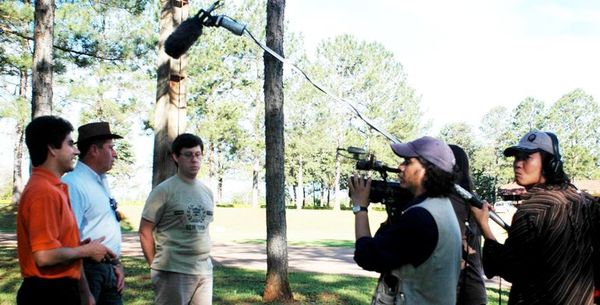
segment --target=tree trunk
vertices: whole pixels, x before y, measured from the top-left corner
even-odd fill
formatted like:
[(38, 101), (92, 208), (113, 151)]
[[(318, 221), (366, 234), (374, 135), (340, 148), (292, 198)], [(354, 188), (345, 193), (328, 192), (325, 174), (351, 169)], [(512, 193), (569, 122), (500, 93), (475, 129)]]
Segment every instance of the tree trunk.
[(306, 193), (306, 189), (303, 185), (301, 188), (303, 198), (304, 198), (302, 202), (302, 207), (304, 208), (306, 205), (306, 197), (307, 197)]
[[(186, 1), (179, 1), (161, 0), (162, 9), (160, 20), (160, 26), (157, 80), (157, 92), (154, 125), (155, 136), (154, 141), (152, 186), (155, 186), (169, 177), (176, 173), (177, 169), (170, 156), (170, 145), (177, 135), (184, 132), (186, 127), (186, 112), (187, 108), (185, 78), (186, 74), (187, 55), (183, 55), (178, 61), (167, 55), (164, 50), (164, 43), (167, 38), (178, 25), (189, 16), (189, 7)], [(181, 8), (177, 5), (182, 3)]]
[(334, 197), (334, 203), (333, 210), (338, 211), (342, 210), (341, 209), (340, 201), (341, 203), (340, 186), (341, 166), (340, 161), (339, 146), (336, 150), (335, 167), (334, 193), (333, 195)]
[[(265, 129), (266, 151), (266, 175), (267, 263), (267, 272), (263, 300), (267, 302), (292, 300), (293, 296), (289, 285), (288, 272), (287, 244), (284, 178), (284, 138), (283, 95), (282, 64), (269, 54), (264, 53), (265, 69), (264, 93), (265, 97)], [(266, 45), (279, 54), (283, 56), (283, 27), (285, 0), (267, 0)]]
[(304, 185), (303, 178), (303, 171), (302, 160), (300, 160), (298, 166), (298, 170), (297, 181), (298, 179), (297, 187), (296, 208), (300, 210), (303, 206), (304, 199), (303, 186)]
[(34, 50), (32, 68), (32, 119), (44, 115), (50, 115), (52, 112), (52, 99), (53, 95), (52, 86), (53, 60), (53, 41), (54, 19), (54, 8), (55, 10), (54, 0), (35, 0), (34, 31)]
[(216, 160), (216, 171), (217, 195), (215, 199), (215, 204), (219, 204), (222, 202), (223, 198), (223, 183), (224, 177), (223, 162), (224, 164), (223, 158), (223, 154), (221, 150), (217, 150)]
[(253, 208), (257, 208), (259, 207), (258, 200), (259, 190), (258, 186), (259, 174), (260, 166), (258, 157), (256, 157), (254, 161), (253, 167), (252, 184), (252, 206)]
[(215, 203), (215, 204), (219, 204), (222, 203), (223, 199), (223, 185), (224, 181), (223, 174), (220, 173), (218, 177), (217, 186), (217, 199)]
[[(16, 141), (14, 151), (13, 179), (12, 196), (12, 203), (15, 207), (18, 206), (23, 188), (22, 175), (22, 167), (24, 140), (25, 114), (20, 111), (17, 111), (18, 118), (16, 124)], [(20, 75), (19, 96), (17, 103), (26, 103), (27, 82), (28, 80), (27, 69), (22, 69), (19, 71)], [(18, 110), (22, 108), (17, 105)]]
[(326, 202), (325, 197), (326, 199), (325, 190), (325, 186), (323, 182), (321, 182), (320, 185), (320, 206), (323, 207), (326, 205)]
[(316, 190), (315, 183), (313, 180), (312, 187), (312, 193), (313, 203), (313, 207), (317, 207), (318, 205), (316, 194)]

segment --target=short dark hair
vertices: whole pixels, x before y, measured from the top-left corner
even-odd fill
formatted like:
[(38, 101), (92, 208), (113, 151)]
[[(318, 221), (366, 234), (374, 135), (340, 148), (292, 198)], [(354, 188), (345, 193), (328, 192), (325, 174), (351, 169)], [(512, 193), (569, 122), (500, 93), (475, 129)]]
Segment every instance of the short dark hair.
[(558, 161), (557, 169), (555, 170), (552, 163), (556, 164), (555, 156), (554, 155), (544, 151), (540, 151), (541, 156), (542, 160), (542, 174), (545, 179), (545, 184), (552, 185), (556, 185), (569, 184), (570, 180), (563, 168), (563, 163)]
[(451, 173), (445, 171), (434, 165), (421, 157), (417, 157), (419, 161), (423, 166), (426, 170), (423, 185), (426, 191), (427, 197), (446, 197), (453, 193), (454, 187), (455, 182), (457, 178), (457, 168), (455, 164)]
[(32, 165), (34, 167), (42, 165), (46, 161), (48, 152), (48, 146), (58, 149), (62, 148), (62, 143), (69, 133), (73, 132), (73, 127), (71, 123), (62, 118), (55, 116), (39, 116), (41, 117), (34, 118), (27, 126), (25, 130), (25, 140), (29, 153)]
[(81, 160), (85, 158), (87, 154), (90, 150), (93, 145), (94, 145), (100, 149), (101, 149), (105, 142), (106, 144), (106, 142), (111, 139), (98, 139), (96, 140), (89, 140), (82, 142), (78, 142), (77, 145), (79, 152), (80, 150), (79, 159)]
[(174, 140), (171, 147), (171, 153), (175, 154), (175, 155), (179, 156), (183, 148), (192, 148), (198, 146), (200, 146), (202, 153), (204, 149), (203, 147), (203, 143), (200, 137), (188, 133), (184, 133), (177, 136)]

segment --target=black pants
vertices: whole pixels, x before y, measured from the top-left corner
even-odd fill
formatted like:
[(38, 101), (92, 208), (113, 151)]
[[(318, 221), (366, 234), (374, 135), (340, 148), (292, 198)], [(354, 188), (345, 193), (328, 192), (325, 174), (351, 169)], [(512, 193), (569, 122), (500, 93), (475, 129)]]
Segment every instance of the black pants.
[(66, 278), (52, 279), (48, 279), (33, 277), (25, 278), (17, 294), (17, 305), (37, 305), (41, 304), (50, 305), (81, 305), (81, 301), (79, 287), (79, 281), (74, 279)]
[(88, 259), (84, 259), (84, 270), (91, 294), (94, 296), (97, 305), (122, 305), (123, 303), (121, 294), (117, 290), (116, 276), (114, 270), (114, 266), (108, 263), (98, 263)]

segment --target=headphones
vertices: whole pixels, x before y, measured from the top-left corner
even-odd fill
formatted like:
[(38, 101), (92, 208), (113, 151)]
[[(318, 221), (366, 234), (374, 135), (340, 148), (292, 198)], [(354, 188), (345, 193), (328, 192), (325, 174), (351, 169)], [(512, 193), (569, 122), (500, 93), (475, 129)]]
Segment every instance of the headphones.
[(561, 168), (563, 163), (561, 159), (561, 155), (560, 155), (558, 139), (556, 135), (554, 133), (550, 132), (544, 132), (551, 138), (553, 150), (553, 156), (551, 160), (550, 160), (548, 164), (549, 168), (552, 172), (555, 177), (558, 176), (558, 172), (560, 168)]

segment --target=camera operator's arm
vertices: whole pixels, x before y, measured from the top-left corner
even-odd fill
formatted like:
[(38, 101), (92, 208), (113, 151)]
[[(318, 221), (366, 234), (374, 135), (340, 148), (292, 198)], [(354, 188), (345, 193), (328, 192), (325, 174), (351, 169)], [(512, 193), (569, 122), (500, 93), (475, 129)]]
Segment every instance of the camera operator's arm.
[(370, 227), (368, 218), (367, 209), (369, 205), (369, 198), (371, 182), (371, 178), (365, 179), (356, 174), (348, 180), (351, 201), (353, 206), (357, 206), (361, 208), (359, 211), (355, 211), (355, 236), (356, 240), (366, 236), (371, 237)]
[(475, 219), (479, 226), (481, 231), (484, 238), (488, 240), (496, 240), (496, 239), (489, 225), (489, 213), (491, 206), (485, 201), (481, 209), (473, 206), (471, 206), (471, 211)]

